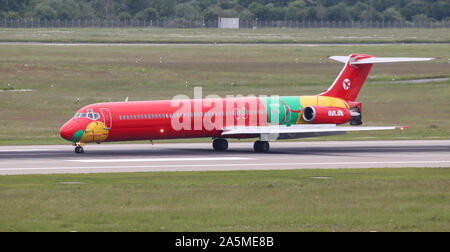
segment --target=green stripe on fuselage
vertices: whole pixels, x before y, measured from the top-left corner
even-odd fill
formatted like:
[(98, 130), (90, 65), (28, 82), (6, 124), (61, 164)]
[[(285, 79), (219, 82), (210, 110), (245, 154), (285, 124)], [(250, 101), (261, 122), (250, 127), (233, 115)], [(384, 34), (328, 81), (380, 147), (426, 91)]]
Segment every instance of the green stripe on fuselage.
[(70, 140), (70, 141), (75, 142), (79, 142), (81, 139), (83, 135), (84, 131), (82, 130), (77, 130), (79, 131), (75, 132)]
[(298, 118), (300, 114), (298, 112), (302, 110), (300, 102), (300, 96), (271, 96), (269, 97), (265, 97), (261, 99), (262, 102), (266, 108), (268, 115), (269, 124), (276, 125), (287, 125), (296, 124)]

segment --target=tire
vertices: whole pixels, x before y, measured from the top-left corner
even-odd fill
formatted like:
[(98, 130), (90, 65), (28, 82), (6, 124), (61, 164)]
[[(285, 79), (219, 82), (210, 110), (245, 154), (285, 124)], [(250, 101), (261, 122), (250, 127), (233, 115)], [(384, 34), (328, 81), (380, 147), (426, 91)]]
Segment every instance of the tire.
[(228, 141), (225, 139), (214, 139), (213, 144), (213, 149), (216, 151), (226, 151), (228, 148)]
[(255, 152), (260, 153), (265, 153), (269, 152), (270, 148), (270, 146), (269, 142), (265, 141), (261, 141), (259, 140), (254, 143), (254, 148)]
[(78, 146), (76, 147), (75, 148), (75, 153), (79, 154), (84, 153), (84, 149), (82, 147)]

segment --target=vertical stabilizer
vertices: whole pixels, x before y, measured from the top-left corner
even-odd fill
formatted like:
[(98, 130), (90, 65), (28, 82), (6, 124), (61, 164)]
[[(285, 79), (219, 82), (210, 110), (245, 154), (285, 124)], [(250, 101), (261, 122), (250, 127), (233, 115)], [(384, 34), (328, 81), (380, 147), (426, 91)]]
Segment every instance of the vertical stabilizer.
[(346, 63), (341, 72), (329, 89), (322, 93), (321, 96), (325, 96), (336, 97), (341, 98), (348, 101), (355, 101), (360, 90), (364, 83), (373, 64), (351, 64), (361, 59), (364, 59), (373, 57), (375, 56), (360, 54), (352, 54), (344, 61), (342, 56), (337, 56), (331, 57), (331, 59)]
[(349, 101), (355, 101), (370, 71), (373, 64), (382, 63), (409, 62), (428, 61), (434, 58), (419, 58), (397, 57), (394, 58), (378, 57), (362, 54), (353, 54), (348, 56), (333, 56), (329, 58), (339, 62), (345, 63), (345, 65), (341, 72), (329, 89), (320, 94), (322, 96), (327, 96), (340, 98)]

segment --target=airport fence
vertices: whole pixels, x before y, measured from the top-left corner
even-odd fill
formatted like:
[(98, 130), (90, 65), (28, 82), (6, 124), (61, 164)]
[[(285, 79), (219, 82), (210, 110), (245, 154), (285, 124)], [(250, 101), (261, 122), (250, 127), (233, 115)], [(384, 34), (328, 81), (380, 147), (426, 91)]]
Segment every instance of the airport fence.
[[(0, 28), (87, 28), (91, 27), (110, 28), (136, 28), (140, 27), (147, 28), (218, 28), (218, 20), (212, 20), (137, 20), (133, 19), (129, 20), (121, 20), (77, 19), (65, 20), (19, 19), (4, 19), (0, 21)], [(325, 21), (309, 20), (289, 21), (285, 20), (281, 21), (263, 20), (240, 20), (239, 27), (244, 29), (267, 28), (359, 28), (427, 28), (431, 29), (436, 28), (450, 28), (450, 21), (439, 21), (415, 22), (403, 21), (399, 22), (395, 21)]]

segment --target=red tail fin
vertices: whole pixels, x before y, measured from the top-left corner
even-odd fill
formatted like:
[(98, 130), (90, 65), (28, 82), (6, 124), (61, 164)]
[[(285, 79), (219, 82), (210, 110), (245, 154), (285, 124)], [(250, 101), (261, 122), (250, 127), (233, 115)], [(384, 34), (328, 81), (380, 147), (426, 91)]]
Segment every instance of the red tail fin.
[(407, 62), (416, 62), (432, 60), (434, 58), (419, 58), (397, 57), (392, 58), (384, 57), (378, 57), (362, 54), (353, 54), (346, 57), (344, 56), (335, 56), (329, 57), (332, 59), (346, 64), (340, 74), (329, 89), (319, 95), (341, 98), (350, 101), (355, 101), (360, 90), (365, 81), (370, 70), (373, 64), (384, 63)]
[(360, 90), (364, 83), (373, 64), (352, 64), (359, 60), (374, 57), (374, 56), (362, 54), (351, 54), (344, 62), (344, 57), (338, 56), (332, 59), (346, 63), (344, 67), (339, 75), (329, 89), (319, 95), (323, 96), (337, 97), (349, 101), (355, 101)]

